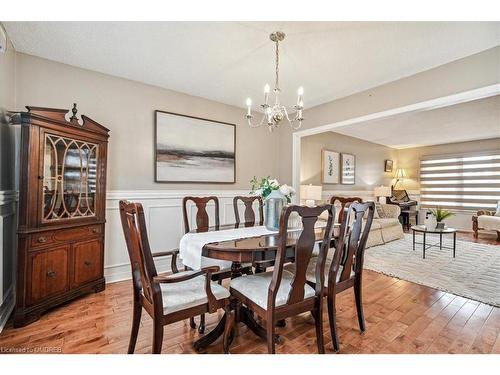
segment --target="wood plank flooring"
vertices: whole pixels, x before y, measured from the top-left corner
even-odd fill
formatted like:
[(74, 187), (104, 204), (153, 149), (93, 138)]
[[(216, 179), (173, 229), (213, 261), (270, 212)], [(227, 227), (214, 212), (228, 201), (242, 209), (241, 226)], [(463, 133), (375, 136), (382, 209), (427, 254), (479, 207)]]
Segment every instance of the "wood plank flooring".
[[(345, 291), (338, 296), (338, 327), (342, 353), (500, 353), (500, 309), (468, 299), (370, 271), (365, 271), (363, 289), (367, 332), (363, 335), (359, 334), (352, 290)], [(126, 353), (130, 331), (132, 300), (132, 287), (130, 281), (108, 284), (104, 292), (87, 296), (58, 307), (46, 314), (38, 321), (24, 328), (14, 329), (10, 321), (0, 335), (0, 353), (14, 352), (111, 353)], [(317, 353), (313, 318), (308, 313), (287, 320), (287, 327), (277, 329), (283, 340), (277, 347), (277, 353)], [(192, 342), (199, 337), (198, 331), (190, 329), (188, 320), (165, 327), (163, 353), (194, 353)], [(231, 353), (267, 353), (265, 342), (241, 326), (231, 348)], [(136, 349), (136, 353), (151, 353), (152, 325), (149, 317), (144, 311)], [(324, 317), (326, 353), (333, 353), (326, 311)], [(222, 312), (207, 316), (207, 331), (213, 328), (222, 316)], [(207, 353), (223, 353), (220, 340), (207, 349)], [(481, 237), (476, 242), (498, 244), (493, 238)], [(460, 234), (461, 239), (474, 240), (470, 234)]]

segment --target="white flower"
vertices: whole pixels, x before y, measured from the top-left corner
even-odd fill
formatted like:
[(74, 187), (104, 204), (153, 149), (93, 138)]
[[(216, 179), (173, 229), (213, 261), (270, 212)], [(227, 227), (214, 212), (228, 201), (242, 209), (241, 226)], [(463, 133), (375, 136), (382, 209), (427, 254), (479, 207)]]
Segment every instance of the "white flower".
[(260, 187), (258, 190), (257, 188), (254, 192), (255, 196), (256, 195), (262, 196), (263, 191)]
[(296, 191), (293, 187), (290, 186), (289, 188), (290, 190), (290, 195), (295, 195)]
[(286, 184), (282, 184), (279, 189), (280, 193), (284, 195), (285, 196), (287, 196), (291, 194), (291, 187), (290, 187)]
[(278, 183), (277, 179), (273, 179), (269, 181), (269, 184), (273, 187), (279, 187), (279, 181)]

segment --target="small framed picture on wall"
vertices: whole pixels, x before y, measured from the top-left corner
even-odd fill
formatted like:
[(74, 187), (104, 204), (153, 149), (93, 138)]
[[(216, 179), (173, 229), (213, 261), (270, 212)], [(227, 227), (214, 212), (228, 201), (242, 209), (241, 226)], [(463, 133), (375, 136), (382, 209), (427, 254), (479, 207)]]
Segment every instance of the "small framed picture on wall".
[(341, 155), (341, 163), (342, 167), (341, 182), (343, 184), (347, 184), (351, 185), (355, 184), (355, 155), (351, 154), (343, 153)]
[(387, 159), (385, 160), (385, 164), (384, 171), (387, 172), (392, 172), (393, 170), (393, 160)]
[(339, 153), (331, 150), (327, 150), (323, 149), (322, 152), (322, 173), (321, 171), (322, 179), (322, 184), (339, 184), (339, 175), (340, 155)]

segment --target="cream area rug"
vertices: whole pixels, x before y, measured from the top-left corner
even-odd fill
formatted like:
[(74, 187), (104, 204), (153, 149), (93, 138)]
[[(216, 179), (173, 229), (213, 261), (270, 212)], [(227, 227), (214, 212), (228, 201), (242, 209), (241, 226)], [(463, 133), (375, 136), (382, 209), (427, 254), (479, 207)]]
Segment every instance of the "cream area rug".
[[(412, 234), (404, 234), (406, 238), (366, 249), (365, 256), (364, 268), (409, 281), (489, 304), (500, 307), (500, 246), (482, 244), (456, 240), (456, 258), (452, 258), (452, 250), (435, 247), (426, 250), (426, 259), (422, 259), (422, 245), (416, 245), (415, 251), (412, 250)], [(452, 236), (443, 236), (443, 245), (452, 247)], [(427, 242), (432, 244), (439, 242), (439, 238), (429, 236)], [(417, 233), (417, 242), (421, 242), (421, 238)]]

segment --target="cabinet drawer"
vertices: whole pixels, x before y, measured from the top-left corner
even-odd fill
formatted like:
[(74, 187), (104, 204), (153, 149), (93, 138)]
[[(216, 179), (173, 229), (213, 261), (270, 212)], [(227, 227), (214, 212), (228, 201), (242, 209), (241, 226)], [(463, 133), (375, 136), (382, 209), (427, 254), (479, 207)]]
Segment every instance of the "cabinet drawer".
[(95, 236), (103, 233), (103, 227), (100, 223), (99, 225), (92, 225), (79, 227), (75, 228), (63, 229), (51, 231), (46, 231), (34, 234), (31, 235), (30, 243), (31, 247), (39, 247), (44, 246), (50, 244), (68, 242), (77, 240), (81, 240)]
[(103, 242), (100, 238), (83, 242), (79, 242), (73, 245), (73, 286), (77, 286), (100, 278), (103, 276)]
[(68, 273), (69, 245), (65, 245), (50, 250), (33, 253), (28, 256), (28, 273), (29, 297), (28, 295), (29, 304), (35, 303), (45, 298), (68, 290)]

